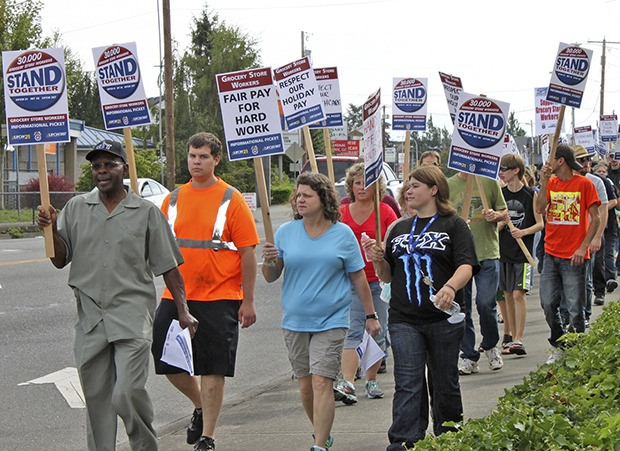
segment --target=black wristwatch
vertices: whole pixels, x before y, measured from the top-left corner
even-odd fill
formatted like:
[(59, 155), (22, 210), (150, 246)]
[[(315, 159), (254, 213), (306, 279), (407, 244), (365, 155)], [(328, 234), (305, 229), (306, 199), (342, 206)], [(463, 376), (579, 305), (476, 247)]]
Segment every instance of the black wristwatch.
[(377, 320), (379, 319), (377, 314), (375, 311), (374, 313), (366, 315), (366, 320), (373, 319)]

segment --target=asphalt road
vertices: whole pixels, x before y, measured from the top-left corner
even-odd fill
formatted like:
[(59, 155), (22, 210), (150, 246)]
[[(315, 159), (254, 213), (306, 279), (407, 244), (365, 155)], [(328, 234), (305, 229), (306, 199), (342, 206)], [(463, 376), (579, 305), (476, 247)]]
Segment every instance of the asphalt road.
[[(0, 450), (40, 449), (66, 451), (85, 450), (85, 414), (83, 408), (71, 408), (57, 387), (52, 383), (42, 384), (18, 385), (74, 366), (73, 347), (75, 309), (73, 295), (67, 284), (68, 268), (57, 270), (45, 257), (42, 237), (13, 240), (0, 240), (0, 371), (0, 402), (3, 412), (0, 416)], [(279, 281), (268, 285), (259, 275), (256, 289), (257, 323), (240, 334), (236, 377), (227, 381), (225, 402), (231, 403), (260, 388), (281, 381), (290, 375), (290, 368), (279, 325), (281, 316)], [(191, 414), (192, 405), (162, 377), (154, 375), (152, 366), (147, 387), (155, 407), (155, 429), (160, 430)], [(121, 424), (119, 425), (118, 444), (128, 441)], [(160, 293), (163, 287), (162, 279), (158, 277), (157, 286)]]

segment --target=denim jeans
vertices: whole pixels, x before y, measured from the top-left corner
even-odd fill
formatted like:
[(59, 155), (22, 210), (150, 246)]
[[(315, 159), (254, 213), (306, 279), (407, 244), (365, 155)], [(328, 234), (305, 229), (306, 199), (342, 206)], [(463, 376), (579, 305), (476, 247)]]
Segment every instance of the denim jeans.
[(577, 332), (585, 332), (584, 316), (586, 268), (584, 264), (571, 267), (571, 260), (554, 257), (546, 253), (540, 281), (540, 297), (546, 320), (551, 332), (549, 341), (552, 346), (559, 347), (558, 339), (565, 333), (559, 313), (560, 299), (564, 301), (569, 314), (570, 328)]
[[(351, 290), (352, 298), (350, 313), (350, 322), (344, 349), (354, 349), (362, 342), (365, 329), (366, 320), (364, 308), (354, 288)], [(379, 346), (384, 352), (386, 358), (389, 345), (387, 338), (388, 304), (380, 299), (381, 289), (380, 283), (378, 282), (369, 282), (375, 311), (379, 319), (381, 326), (381, 331), (373, 338)]]
[(405, 323), (389, 323), (389, 330), (394, 361), (394, 372), (395, 390), (392, 409), (392, 423), (388, 431), (389, 442), (388, 451), (403, 451), (424, 437), (424, 431), (420, 426), (425, 424), (425, 419), (420, 418), (420, 408), (423, 402), (428, 402), (423, 386), (426, 365), (432, 378), (433, 426), (435, 436), (453, 429), (442, 425), (448, 421), (461, 422), (463, 413), (458, 370), (458, 355), (464, 329), (464, 323), (450, 324), (446, 319), (435, 323), (416, 325)]
[(476, 336), (472, 316), (472, 283), (475, 282), (476, 286), (476, 305), (479, 316), (480, 332), (482, 336), (482, 341), (481, 345), (484, 350), (489, 350), (496, 346), (499, 340), (499, 336), (497, 318), (496, 297), (499, 285), (499, 259), (484, 260), (480, 262), (480, 270), (468, 284), (463, 288), (463, 296), (465, 304), (465, 311), (466, 315), (465, 324), (466, 328), (461, 346), (461, 357), (475, 361), (479, 361), (480, 355), (475, 344)]
[(615, 280), (617, 275), (616, 270), (616, 255), (615, 255), (618, 238), (618, 236), (611, 233), (606, 230), (604, 234), (605, 240), (605, 245), (604, 249), (605, 259), (605, 280)]

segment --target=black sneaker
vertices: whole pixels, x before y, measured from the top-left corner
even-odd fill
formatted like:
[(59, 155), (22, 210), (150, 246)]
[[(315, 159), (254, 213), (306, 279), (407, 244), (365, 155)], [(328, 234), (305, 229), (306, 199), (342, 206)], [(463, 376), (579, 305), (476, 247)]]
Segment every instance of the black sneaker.
[(196, 444), (201, 438), (203, 430), (203, 417), (202, 410), (199, 411), (195, 408), (193, 414), (187, 429), (187, 443), (191, 445)]
[(612, 279), (606, 281), (606, 291), (608, 292), (612, 292), (618, 287), (618, 283), (616, 280)]
[(215, 450), (215, 440), (210, 437), (202, 436), (199, 441), (195, 444), (194, 449), (194, 451), (208, 451)]

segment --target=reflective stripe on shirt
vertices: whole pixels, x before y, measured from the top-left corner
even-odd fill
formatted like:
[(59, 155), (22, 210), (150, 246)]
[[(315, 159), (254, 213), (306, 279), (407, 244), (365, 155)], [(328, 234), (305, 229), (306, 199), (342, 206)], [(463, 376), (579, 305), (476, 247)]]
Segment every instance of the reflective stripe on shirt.
[[(230, 186), (226, 189), (218, 210), (214, 226), (213, 235), (211, 240), (199, 240), (179, 238), (175, 235), (177, 243), (180, 247), (202, 249), (209, 249), (218, 250), (223, 249), (237, 251), (237, 249), (233, 242), (227, 242), (221, 240), (226, 220), (226, 215), (235, 188)], [(174, 235), (174, 225), (177, 214), (177, 204), (179, 189), (178, 187), (171, 193), (168, 211), (168, 222)]]

